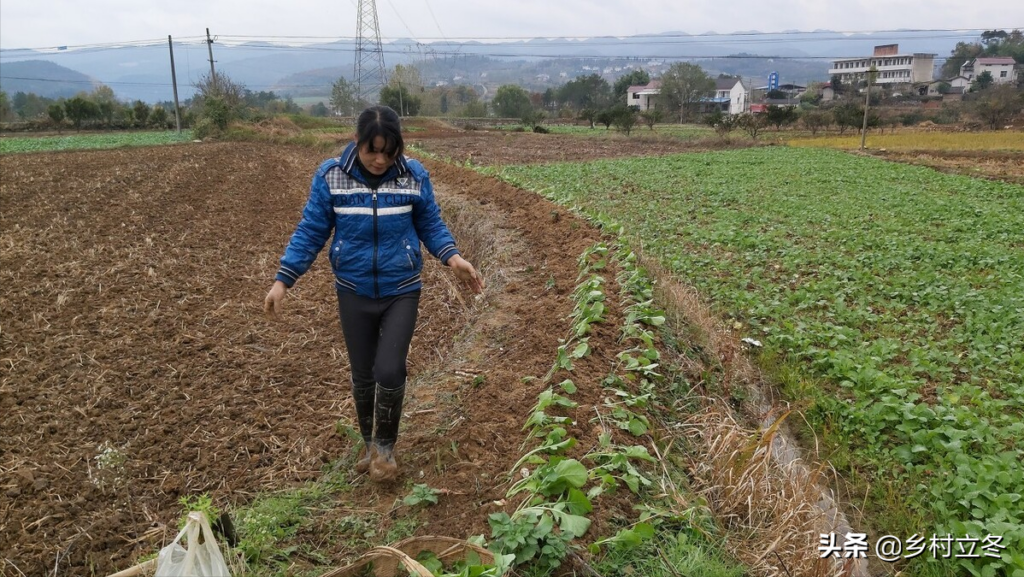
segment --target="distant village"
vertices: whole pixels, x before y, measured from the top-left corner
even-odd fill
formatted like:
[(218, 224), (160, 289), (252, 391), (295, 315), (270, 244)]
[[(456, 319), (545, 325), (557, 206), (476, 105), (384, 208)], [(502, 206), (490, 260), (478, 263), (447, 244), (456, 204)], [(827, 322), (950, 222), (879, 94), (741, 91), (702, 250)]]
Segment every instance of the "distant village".
[[(960, 100), (980, 75), (987, 74), (993, 84), (1016, 84), (1020, 73), (1014, 59), (1010, 57), (981, 57), (968, 59), (960, 68), (959, 74), (951, 78), (935, 78), (935, 61), (938, 55), (929, 53), (900, 53), (898, 43), (875, 46), (872, 56), (848, 58), (833, 60), (829, 69), (830, 83), (808, 86), (792, 83), (781, 83), (777, 73), (770, 74), (765, 85), (751, 86), (741, 78), (721, 77), (716, 80), (715, 94), (702, 100), (706, 105), (734, 115), (746, 112), (760, 113), (765, 111), (769, 105), (784, 106), (798, 105), (811, 89), (813, 98), (818, 101), (830, 101), (837, 98), (840, 86), (858, 86), (864, 83), (870, 75), (874, 76), (872, 84), (890, 92), (893, 96), (906, 95), (941, 97), (941, 101)], [(648, 84), (628, 87), (625, 103), (642, 111), (654, 109), (661, 86), (660, 79), (653, 79)]]

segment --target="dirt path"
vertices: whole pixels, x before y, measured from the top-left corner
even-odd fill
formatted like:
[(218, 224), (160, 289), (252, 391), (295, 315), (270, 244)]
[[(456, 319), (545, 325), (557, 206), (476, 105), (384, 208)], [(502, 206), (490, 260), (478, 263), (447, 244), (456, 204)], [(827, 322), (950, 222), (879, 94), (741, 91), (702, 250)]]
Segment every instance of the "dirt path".
[[(124, 568), (174, 535), (180, 497), (209, 492), (222, 507), (245, 504), (260, 492), (297, 486), (349, 457), (351, 442), (336, 434), (336, 423), (353, 424), (346, 363), (329, 271), (320, 261), (289, 295), (284, 323), (270, 324), (262, 317), (262, 300), (305, 199), (311, 173), (322, 159), (304, 148), (224, 143), (127, 150), (10, 156), (2, 158), (0, 302), (0, 480), (0, 562), (28, 575), (105, 573)], [(448, 272), (435, 263), (427, 266), (424, 299), (410, 358), (411, 390), (400, 447), (405, 478), (448, 491), (439, 505), (425, 510), (419, 532), (463, 536), (486, 532), (486, 514), (504, 493), (504, 475), (521, 453), (522, 426), (542, 385), (521, 378), (543, 375), (551, 365), (569, 313), (579, 254), (598, 238), (595, 231), (546, 201), (460, 168), (429, 162), (442, 206), (465, 251), (488, 276), (491, 285), (484, 299), (474, 300), (455, 287)], [(580, 452), (597, 442), (586, 416), (600, 400), (600, 382), (615, 359), (617, 311), (612, 308), (609, 320), (590, 340), (596, 353), (577, 366)], [(408, 486), (381, 488), (357, 478), (336, 511), (338, 517), (369, 507), (386, 517)], [(629, 510), (609, 499), (595, 523)], [(354, 553), (336, 544), (320, 553), (334, 559)]]

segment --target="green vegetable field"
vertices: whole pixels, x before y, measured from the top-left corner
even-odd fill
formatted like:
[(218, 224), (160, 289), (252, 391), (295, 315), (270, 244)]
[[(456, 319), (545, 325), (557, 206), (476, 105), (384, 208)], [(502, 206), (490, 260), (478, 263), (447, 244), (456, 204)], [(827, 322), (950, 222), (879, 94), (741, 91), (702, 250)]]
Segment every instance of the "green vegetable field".
[(648, 253), (708, 298), (719, 313), (742, 326), (742, 335), (764, 342), (763, 362), (824, 443), (831, 463), (860, 491), (876, 537), (888, 533), (906, 539), (913, 535), (1002, 536), (996, 555), (957, 559), (960, 569), (976, 575), (1024, 574), (1024, 186), (958, 176), (829, 150), (768, 147), (745, 150), (566, 164), (498, 168), (499, 177), (593, 216), (606, 215), (626, 226)]
[(66, 150), (97, 149), (107, 149), (131, 146), (147, 146), (187, 142), (192, 139), (191, 131), (183, 131), (180, 135), (172, 131), (162, 131), (158, 132), (124, 132), (105, 134), (69, 134), (62, 136), (34, 137), (0, 137), (0, 154)]

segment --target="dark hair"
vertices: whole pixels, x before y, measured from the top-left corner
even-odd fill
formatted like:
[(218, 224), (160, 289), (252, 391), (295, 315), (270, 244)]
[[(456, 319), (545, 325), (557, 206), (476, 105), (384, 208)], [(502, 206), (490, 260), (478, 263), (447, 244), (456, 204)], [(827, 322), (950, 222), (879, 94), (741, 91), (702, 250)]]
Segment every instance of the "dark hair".
[[(398, 157), (404, 153), (404, 144), (402, 136), (399, 117), (393, 109), (387, 106), (373, 106), (364, 110), (358, 118), (356, 136), (357, 146), (361, 147), (365, 144), (371, 152), (383, 152), (389, 156)], [(374, 149), (373, 142), (377, 136), (383, 137), (385, 142), (383, 149), (379, 151)]]

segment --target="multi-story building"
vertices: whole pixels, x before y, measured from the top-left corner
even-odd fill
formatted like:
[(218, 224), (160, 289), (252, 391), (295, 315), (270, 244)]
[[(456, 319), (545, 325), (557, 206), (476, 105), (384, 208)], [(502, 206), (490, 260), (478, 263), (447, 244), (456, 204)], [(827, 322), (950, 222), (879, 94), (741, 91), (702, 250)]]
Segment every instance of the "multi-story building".
[(972, 81), (979, 75), (985, 72), (989, 72), (995, 84), (1011, 84), (1015, 83), (1017, 78), (1016, 61), (1011, 57), (978, 57), (980, 58), (969, 59), (961, 66), (960, 75)]
[(872, 57), (845, 58), (832, 61), (829, 76), (837, 76), (845, 84), (850, 84), (867, 78), (868, 73), (873, 66), (877, 72), (876, 84), (910, 84), (922, 82), (929, 82), (933, 79), (936, 54), (919, 53), (907, 54), (899, 54), (898, 44), (875, 46)]

